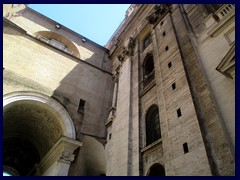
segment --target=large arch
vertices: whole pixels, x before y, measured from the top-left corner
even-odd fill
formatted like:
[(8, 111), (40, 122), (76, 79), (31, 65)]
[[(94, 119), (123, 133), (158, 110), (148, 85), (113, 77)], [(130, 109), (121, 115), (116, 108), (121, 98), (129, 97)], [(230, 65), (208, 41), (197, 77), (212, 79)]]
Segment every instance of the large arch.
[[(16, 169), (20, 175), (32, 175), (36, 174), (36, 165), (41, 164), (43, 170), (47, 170), (53, 161), (50, 162), (47, 157), (54, 152), (57, 146), (65, 146), (65, 144), (71, 144), (71, 146), (75, 148), (79, 145), (79, 142), (75, 142), (76, 134), (74, 125), (69, 115), (62, 105), (50, 97), (44, 95), (39, 93), (31, 92), (16, 92), (14, 93), (6, 94), (3, 98), (3, 115), (4, 120), (3, 122), (4, 138), (3, 136), (4, 144), (4, 165)], [(49, 161), (48, 165), (43, 165), (48, 161)], [(62, 153), (63, 151), (58, 151), (58, 153)], [(44, 158), (44, 163), (41, 162)]]

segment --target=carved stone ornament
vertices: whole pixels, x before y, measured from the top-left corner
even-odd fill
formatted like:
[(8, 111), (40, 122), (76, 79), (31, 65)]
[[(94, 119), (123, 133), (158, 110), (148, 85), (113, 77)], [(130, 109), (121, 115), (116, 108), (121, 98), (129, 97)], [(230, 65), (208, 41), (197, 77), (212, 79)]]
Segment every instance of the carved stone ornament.
[(129, 39), (128, 48), (129, 53), (132, 57), (134, 50), (135, 42), (133, 38), (131, 36)]
[(124, 61), (125, 57), (129, 54), (127, 49), (124, 47), (120, 54), (117, 55), (119, 61), (122, 62)]
[(154, 10), (155, 11), (146, 18), (150, 24), (155, 24), (160, 18), (161, 17), (169, 10), (171, 9), (171, 4), (158, 4), (160, 5), (155, 5)]
[(70, 163), (71, 162), (74, 160), (74, 154), (73, 154), (69, 152), (64, 151), (64, 152), (61, 153), (59, 158), (60, 162), (62, 160)]
[(131, 56), (133, 55), (135, 43), (133, 38), (131, 37), (130, 36), (129, 41), (127, 47), (123, 47), (123, 49), (117, 56), (119, 61), (122, 62), (123, 62), (126, 56)]
[(122, 53), (117, 55), (119, 61), (122, 62), (124, 61), (124, 57)]
[(114, 82), (118, 82), (119, 78), (119, 71), (114, 71), (113, 76), (113, 78)]

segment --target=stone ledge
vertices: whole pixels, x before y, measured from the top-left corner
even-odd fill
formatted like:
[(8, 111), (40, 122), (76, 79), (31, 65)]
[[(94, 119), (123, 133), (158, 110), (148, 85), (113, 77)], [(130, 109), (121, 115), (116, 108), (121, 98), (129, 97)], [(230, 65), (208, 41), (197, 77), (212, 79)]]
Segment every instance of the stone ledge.
[(156, 141), (145, 147), (140, 150), (141, 152), (142, 153), (143, 153), (148, 150), (152, 148), (161, 143), (162, 143), (162, 138), (161, 138)]

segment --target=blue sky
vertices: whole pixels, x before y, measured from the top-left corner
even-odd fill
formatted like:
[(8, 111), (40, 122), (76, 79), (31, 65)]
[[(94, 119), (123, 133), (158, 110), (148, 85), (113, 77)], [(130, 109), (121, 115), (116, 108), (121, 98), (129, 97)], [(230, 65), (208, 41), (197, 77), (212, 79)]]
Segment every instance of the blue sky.
[(128, 8), (131, 4), (29, 4), (29, 7), (52, 19), (57, 22), (71, 29), (76, 32), (97, 43), (103, 46), (105, 45), (125, 17), (125, 13)]

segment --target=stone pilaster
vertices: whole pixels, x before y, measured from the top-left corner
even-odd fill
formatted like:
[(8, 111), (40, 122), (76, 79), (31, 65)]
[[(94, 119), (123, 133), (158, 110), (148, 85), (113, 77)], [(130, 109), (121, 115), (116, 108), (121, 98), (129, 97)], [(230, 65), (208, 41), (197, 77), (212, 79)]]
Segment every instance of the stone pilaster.
[(72, 139), (65, 137), (61, 137), (56, 143), (44, 157), (41, 161), (39, 165), (40, 174), (44, 176), (66, 176), (68, 175), (68, 171), (71, 163), (74, 159), (74, 154), (73, 154), (76, 149), (82, 146), (82, 143), (73, 139)]

